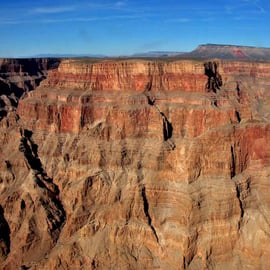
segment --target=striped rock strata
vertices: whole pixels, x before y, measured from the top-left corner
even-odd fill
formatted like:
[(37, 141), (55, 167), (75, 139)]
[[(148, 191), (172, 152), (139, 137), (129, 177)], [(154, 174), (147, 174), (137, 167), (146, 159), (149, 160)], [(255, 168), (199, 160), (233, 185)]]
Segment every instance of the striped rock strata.
[(215, 90), (206, 86), (216, 79), (214, 73), (205, 72), (204, 61), (186, 61), (106, 60), (97, 62), (77, 60), (63, 60), (57, 69), (49, 72), (48, 78), (36, 89), (20, 100), (17, 113), (10, 113), (1, 121), (0, 190), (0, 203), (3, 210), (0, 214), (0, 228), (5, 227), (9, 237), (1, 237), (1, 268), (14, 270), (14, 265), (23, 269), (248, 269), (267, 269), (270, 265), (270, 241), (269, 237), (270, 201), (268, 194), (270, 166), (270, 148), (268, 144), (270, 133), (269, 116), (270, 64), (262, 63), (216, 61), (221, 82)]

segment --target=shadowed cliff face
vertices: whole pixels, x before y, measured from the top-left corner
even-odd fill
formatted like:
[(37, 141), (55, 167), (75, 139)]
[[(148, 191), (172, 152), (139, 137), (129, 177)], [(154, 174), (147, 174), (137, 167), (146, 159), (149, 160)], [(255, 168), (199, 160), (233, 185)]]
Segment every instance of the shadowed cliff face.
[(10, 111), (14, 111), (18, 104), (18, 100), (29, 91), (31, 91), (37, 87), (43, 79), (44, 80), (47, 76), (48, 70), (57, 68), (59, 64), (59, 59), (0, 59), (0, 121)]
[(205, 70), (205, 74), (208, 78), (208, 80), (206, 86), (206, 90), (208, 91), (212, 91), (216, 93), (217, 89), (218, 91), (222, 85), (222, 78), (220, 74), (218, 72), (218, 66), (216, 62), (209, 62), (204, 64)]
[(0, 238), (0, 264), (6, 258), (10, 251), (10, 229), (8, 224), (6, 220), (5, 219), (3, 209), (1, 205), (0, 208), (0, 227), (1, 231)]
[(269, 213), (270, 200), (268, 195), (270, 166), (270, 148), (268, 144), (270, 133), (269, 117), (270, 89), (270, 65), (266, 63), (211, 61), (176, 61), (106, 60), (97, 63), (79, 60), (63, 60), (57, 69), (49, 71), (48, 77), (34, 90), (21, 99), (16, 112), (9, 112), (0, 123), (0, 204), (4, 210), (0, 214), (0, 226), (5, 226), (8, 237), (0, 239), (2, 250), (0, 268), (9, 269), (108, 269), (267, 269), (270, 264)]

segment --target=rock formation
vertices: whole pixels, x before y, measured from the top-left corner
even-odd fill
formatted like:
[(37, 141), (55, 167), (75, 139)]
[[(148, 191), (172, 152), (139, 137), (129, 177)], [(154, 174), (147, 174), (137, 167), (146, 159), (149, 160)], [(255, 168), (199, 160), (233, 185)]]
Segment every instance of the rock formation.
[(270, 199), (268, 195), (270, 166), (270, 121), (269, 107), (270, 99), (270, 63), (211, 60), (161, 60), (111, 59), (95, 61), (75, 59), (62, 60), (58, 68), (50, 70), (47, 77), (38, 87), (21, 98), (16, 111), (11, 111), (0, 121), (0, 229), (0, 269), (149, 269), (268, 269), (270, 265)]
[(222, 78), (220, 74), (218, 72), (218, 66), (216, 62), (209, 62), (204, 64), (205, 70), (205, 74), (208, 78), (208, 80), (206, 86), (206, 90), (208, 91), (212, 91), (216, 93), (217, 89), (218, 91), (222, 85)]
[(185, 58), (202, 58), (206, 59), (213, 58), (217, 58), (231, 60), (238, 60), (243, 61), (241, 60), (256, 61), (270, 61), (270, 48), (255, 47), (249, 46), (243, 46), (215, 44), (203, 44), (205, 45), (200, 45), (194, 50), (190, 52), (184, 53), (178, 56)]
[(0, 59), (0, 119), (5, 116), (6, 116), (9, 111), (14, 111), (17, 107), (19, 98), (24, 95), (29, 91), (33, 90), (38, 86), (40, 82), (46, 78), (48, 70), (53, 69), (57, 67), (59, 63), (59, 59)]

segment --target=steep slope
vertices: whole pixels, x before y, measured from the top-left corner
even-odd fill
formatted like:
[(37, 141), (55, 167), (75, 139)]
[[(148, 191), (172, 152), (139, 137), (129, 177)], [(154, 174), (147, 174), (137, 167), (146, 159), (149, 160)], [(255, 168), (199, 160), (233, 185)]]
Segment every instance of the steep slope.
[(49, 71), (49, 75), (36, 90), (28, 93), (19, 103), (17, 114), (11, 112), (1, 121), (0, 152), (0, 204), (3, 210), (0, 214), (0, 224), (8, 233), (0, 239), (2, 248), (1, 267), (6, 269), (85, 269), (268, 269), (270, 265), (270, 243), (269, 239), (270, 201), (268, 194), (270, 166), (270, 148), (268, 144), (270, 132), (269, 115), (270, 65), (266, 63), (239, 62), (214, 60), (197, 61), (102, 60), (98, 62), (75, 60), (63, 60), (57, 70)]

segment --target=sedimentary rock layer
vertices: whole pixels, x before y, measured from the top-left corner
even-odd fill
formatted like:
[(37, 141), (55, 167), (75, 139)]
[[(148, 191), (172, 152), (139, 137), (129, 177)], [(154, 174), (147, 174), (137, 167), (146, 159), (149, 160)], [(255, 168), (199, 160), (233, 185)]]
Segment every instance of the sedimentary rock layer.
[(268, 179), (270, 171), (270, 148), (267, 143), (270, 135), (269, 115), (270, 65), (266, 63), (230, 62), (215, 60), (222, 84), (217, 88), (208, 88), (209, 82), (204, 61), (176, 61), (104, 60), (97, 62), (78, 60), (63, 60), (57, 69), (50, 71), (47, 79), (36, 89), (20, 100), (17, 112), (10, 113), (1, 121), (0, 190), (0, 204), (3, 210), (0, 214), (0, 226), (5, 226), (9, 236), (0, 242), (2, 249), (1, 268), (12, 269), (22, 267), (32, 269), (247, 269), (268, 269), (270, 264), (269, 213)]
[(4, 116), (6, 116), (9, 111), (14, 111), (17, 107), (19, 98), (29, 91), (35, 89), (40, 83), (43, 80), (47, 77), (48, 70), (53, 69), (58, 67), (59, 61), (58, 59), (0, 59), (0, 120)]

